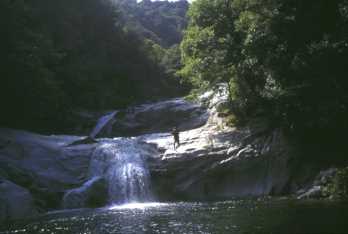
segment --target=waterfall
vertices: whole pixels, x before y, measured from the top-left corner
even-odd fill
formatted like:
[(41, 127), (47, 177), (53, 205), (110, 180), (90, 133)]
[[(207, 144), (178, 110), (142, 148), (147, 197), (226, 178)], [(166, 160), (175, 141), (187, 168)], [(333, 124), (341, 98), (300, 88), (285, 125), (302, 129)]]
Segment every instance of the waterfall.
[(150, 189), (150, 178), (149, 171), (147, 167), (145, 159), (148, 154), (141, 144), (135, 139), (129, 138), (117, 138), (115, 139), (110, 139), (106, 140), (100, 145), (94, 151), (90, 165), (90, 177), (99, 176), (103, 176), (106, 178), (108, 185), (108, 189), (109, 203), (116, 204), (151, 201), (152, 197)]
[[(169, 131), (174, 126), (180, 126), (180, 129), (191, 129), (205, 124), (209, 116), (208, 112), (199, 105), (190, 103), (180, 98), (170, 99), (170, 100), (130, 107), (125, 111), (125, 115), (116, 122), (115, 117), (119, 111), (110, 112), (98, 120), (97, 124), (90, 135), (92, 139), (109, 126), (114, 125), (116, 134), (129, 136), (130, 135), (139, 137), (128, 138), (124, 137), (109, 139), (98, 139), (99, 143), (94, 151), (90, 162), (89, 171), (89, 178), (93, 178), (98, 177), (106, 179), (108, 190), (108, 198), (110, 204), (117, 204), (139, 202), (147, 202), (152, 201), (152, 196), (150, 186), (150, 174), (146, 162), (147, 157), (155, 157), (158, 152), (156, 147), (155, 153), (151, 144), (144, 143), (144, 139), (150, 137), (141, 134), (155, 133)], [(166, 140), (168, 137), (168, 133), (166, 133)]]

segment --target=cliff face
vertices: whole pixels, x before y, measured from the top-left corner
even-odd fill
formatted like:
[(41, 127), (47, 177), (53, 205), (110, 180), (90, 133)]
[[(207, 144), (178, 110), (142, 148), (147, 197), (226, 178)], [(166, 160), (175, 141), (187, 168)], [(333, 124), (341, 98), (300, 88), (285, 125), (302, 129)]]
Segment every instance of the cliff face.
[(202, 144), (200, 148), (190, 148), (194, 143), (190, 142), (206, 136), (201, 132), (196, 132), (199, 136), (195, 139), (191, 138), (184, 138), (182, 144), (184, 149), (179, 149), (177, 153), (168, 153), (167, 151), (163, 154), (162, 158), (157, 160), (152, 166), (152, 170), (155, 189), (165, 199), (178, 199), (176, 198), (206, 200), (215, 199), (230, 199), (236, 197), (271, 195), (278, 195), (286, 193), (290, 182), (290, 177), (293, 172), (291, 166), (291, 152), (279, 131), (275, 131), (266, 136), (256, 139), (248, 144), (233, 145), (230, 139), (242, 137), (246, 132), (234, 130), (234, 132), (222, 133), (211, 136), (212, 140), (208, 138), (206, 145)]
[[(45, 211), (53, 209), (104, 206), (111, 199), (107, 199), (110, 184), (104, 171), (108, 171), (116, 161), (110, 160), (120, 153), (132, 157), (131, 151), (127, 153), (129, 146), (128, 141), (132, 143), (137, 148), (136, 153), (146, 160), (152, 155), (157, 155), (157, 148), (152, 144), (148, 144), (142, 141), (142, 136), (131, 138), (127, 137), (99, 139), (92, 144), (86, 144), (83, 137), (71, 136), (46, 136), (28, 132), (9, 129), (0, 129), (0, 199), (1, 203), (0, 210), (0, 221), (4, 221), (24, 217), (28, 214), (35, 214), (39, 211)], [(182, 129), (188, 129), (199, 126), (204, 125), (208, 117), (207, 111), (199, 105), (193, 104), (181, 99), (174, 99), (166, 101), (129, 108), (123, 118), (115, 122), (113, 127), (114, 135), (139, 135), (143, 133), (169, 131), (175, 124)], [(98, 179), (90, 177), (95, 161), (102, 165), (103, 170), (98, 175)], [(101, 150), (109, 145), (115, 148), (114, 156), (112, 151), (106, 155)], [(14, 206), (17, 198), (27, 203), (17, 202), (25, 205), (26, 209), (20, 210), (18, 206)], [(95, 196), (99, 192), (106, 193), (101, 196)], [(82, 142), (79, 144), (71, 144), (74, 142)]]
[[(319, 170), (298, 163), (295, 148), (278, 129), (244, 127), (240, 128), (227, 127), (217, 110), (226, 103), (226, 92), (223, 86), (220, 92), (212, 92), (201, 96), (200, 101), (206, 105), (188, 103), (180, 98), (159, 103), (149, 104), (134, 107), (117, 123), (117, 118), (112, 132), (120, 134), (131, 132), (139, 136), (129, 138), (99, 139), (93, 144), (69, 145), (82, 138), (74, 136), (45, 136), (32, 133), (8, 129), (0, 129), (0, 195), (1, 203), (0, 216), (2, 220), (24, 217), (23, 214), (31, 214), (52, 209), (102, 206), (107, 204), (110, 198), (94, 199), (99, 191), (110, 192), (110, 183), (106, 173), (118, 159), (112, 153), (131, 156), (127, 149), (132, 148), (133, 154), (146, 162), (150, 172), (151, 190), (156, 199), (161, 201), (176, 200), (221, 200), (242, 197), (291, 194), (310, 185)], [(175, 125), (180, 129), (180, 147), (174, 150), (172, 136), (168, 131)], [(95, 160), (102, 165), (98, 178), (91, 177), (91, 169)], [(111, 143), (111, 150), (107, 155), (97, 153)], [(26, 209), (21, 211), (15, 206), (17, 197)], [(133, 148), (127, 142), (132, 142)]]
[[(295, 166), (294, 158), (296, 154), (291, 145), (286, 139), (280, 130), (254, 129), (247, 127), (239, 128), (227, 127), (218, 112), (219, 106), (224, 105), (227, 100), (226, 92), (223, 87), (217, 94), (211, 93), (209, 98), (210, 102), (206, 104), (210, 117), (204, 126), (180, 133), (181, 145), (177, 150), (173, 150), (173, 141), (172, 136), (165, 134), (154, 134), (142, 137), (145, 142), (155, 144), (159, 150), (158, 156), (153, 158), (150, 164), (154, 189), (162, 200), (186, 199), (193, 200), (209, 200), (230, 199), (236, 197), (278, 195), (294, 192), (297, 188), (296, 182), (292, 180)], [(202, 103), (205, 97), (201, 96)]]

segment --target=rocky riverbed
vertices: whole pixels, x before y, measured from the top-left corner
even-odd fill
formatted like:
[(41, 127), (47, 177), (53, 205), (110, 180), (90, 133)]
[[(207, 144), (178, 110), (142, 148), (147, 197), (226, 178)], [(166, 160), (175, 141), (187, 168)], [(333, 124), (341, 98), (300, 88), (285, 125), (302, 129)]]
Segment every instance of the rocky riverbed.
[[(161, 201), (194, 200), (223, 200), (241, 197), (296, 194), (302, 198), (319, 193), (316, 189), (313, 193), (314, 180), (319, 173), (318, 169), (299, 165), (296, 160), (296, 149), (278, 129), (242, 127), (243, 128), (228, 127), (218, 112), (219, 107), (227, 101), (226, 91), (223, 86), (219, 92), (211, 92), (201, 96), (198, 103), (194, 104), (181, 99), (175, 99), (133, 107), (123, 111), (123, 116), (113, 122), (109, 134), (118, 138), (102, 138), (91, 144), (70, 145), (84, 137), (72, 136), (45, 136), (27, 132), (9, 129), (0, 129), (0, 221), (4, 221), (31, 216), (49, 210), (68, 208), (95, 207), (103, 206), (118, 199), (122, 195), (123, 199), (129, 191), (115, 192), (119, 187), (112, 183), (135, 183), (130, 185), (132, 196)], [(120, 159), (121, 154), (125, 164), (132, 163), (132, 167), (127, 167), (127, 176), (141, 177), (149, 173), (150, 183), (145, 185), (151, 190), (151, 195), (139, 196), (138, 191), (149, 190), (142, 187), (145, 182), (142, 178), (128, 179), (124, 181), (110, 179), (123, 166), (114, 169), (113, 165)], [(180, 129), (180, 147), (174, 151), (172, 135), (168, 132), (174, 125)], [(124, 159), (125, 154), (137, 158), (135, 164)], [(143, 159), (147, 164), (143, 172)], [(126, 153), (131, 144), (131, 153)]]

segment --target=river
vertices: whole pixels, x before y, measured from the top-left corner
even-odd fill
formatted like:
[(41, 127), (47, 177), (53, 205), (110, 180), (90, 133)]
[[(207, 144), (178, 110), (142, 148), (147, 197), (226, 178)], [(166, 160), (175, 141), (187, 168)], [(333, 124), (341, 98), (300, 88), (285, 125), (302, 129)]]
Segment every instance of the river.
[[(174, 191), (184, 193), (186, 197), (195, 193), (198, 201), (208, 201), (214, 197), (202, 193), (225, 195), (219, 200), (231, 199), (235, 193), (259, 196), (271, 193), (266, 188), (279, 185), (277, 178), (284, 175), (276, 170), (273, 177), (263, 171), (263, 166), (271, 167), (263, 157), (254, 155), (254, 150), (250, 153), (253, 157), (243, 157), (238, 156), (247, 149), (240, 150), (236, 157), (228, 153), (244, 134), (232, 130), (212, 141), (209, 136), (217, 130), (206, 111), (199, 106), (188, 103), (181, 99), (173, 100), (144, 105), (125, 112), (126, 118), (117, 119), (117, 111), (111, 112), (101, 118), (89, 137), (95, 137), (110, 123), (115, 125), (117, 133), (133, 133), (125, 136), (113, 138), (99, 138), (90, 145), (75, 145), (70, 142), (80, 141), (82, 137), (66, 136), (44, 136), (26, 132), (4, 129), (0, 130), (0, 140), (7, 143), (0, 151), (1, 165), (5, 171), (13, 172), (12, 181), (22, 184), (21, 178), (26, 177), (43, 192), (33, 193), (34, 197), (27, 191), (8, 181), (3, 182), (9, 189), (5, 190), (3, 198), (7, 203), (0, 204), (5, 222), (0, 222), (0, 234), (20, 233), (31, 234), (93, 234), (192, 233), (287, 233), (291, 234), (326, 233), (348, 233), (348, 204), (337, 202), (282, 199), (233, 200), (216, 202), (179, 202), (181, 197), (175, 197)], [(55, 195), (56, 202), (40, 212), (52, 211), (29, 219), (33, 200), (46, 204), (46, 192)], [(178, 150), (172, 150), (172, 138), (169, 132), (171, 126), (176, 126), (182, 121), (181, 144)], [(208, 169), (221, 170), (215, 165), (224, 165), (234, 159), (238, 162), (230, 167), (222, 167), (223, 173), (212, 174)], [(272, 167), (287, 170), (287, 164), (276, 164)], [(15, 222), (9, 218), (29, 218)], [(208, 175), (213, 176), (213, 180), (204, 180)], [(88, 208), (76, 209), (83, 207), (103, 207), (95, 209)], [(162, 203), (158, 201), (179, 201), (168, 203)], [(17, 217), (9, 216), (18, 213), (22, 214)], [(208, 170), (211, 174), (199, 174)], [(5, 165), (12, 165), (9, 170)], [(17, 176), (18, 171), (24, 174)], [(115, 116), (118, 121), (113, 122)], [(283, 159), (284, 155), (278, 157)]]
[(277, 200), (268, 199), (266, 200), (245, 200), (208, 203), (139, 203), (96, 209), (87, 209), (53, 212), (29, 221), (13, 223), (2, 227), (0, 233), (17, 233), (78, 234), (110, 234), (119, 233), (123, 234), (138, 233), (258, 233), (326, 233), (347, 233), (348, 227), (347, 219), (348, 215), (348, 204), (332, 202), (311, 201)]

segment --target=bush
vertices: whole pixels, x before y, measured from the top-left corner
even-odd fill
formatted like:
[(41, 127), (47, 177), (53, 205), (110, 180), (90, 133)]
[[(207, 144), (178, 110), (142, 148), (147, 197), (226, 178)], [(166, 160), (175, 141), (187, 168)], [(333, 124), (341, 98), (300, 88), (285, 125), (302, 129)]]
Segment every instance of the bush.
[(332, 181), (327, 186), (325, 190), (325, 195), (329, 196), (335, 199), (339, 199), (344, 200), (348, 199), (348, 167), (338, 170)]

